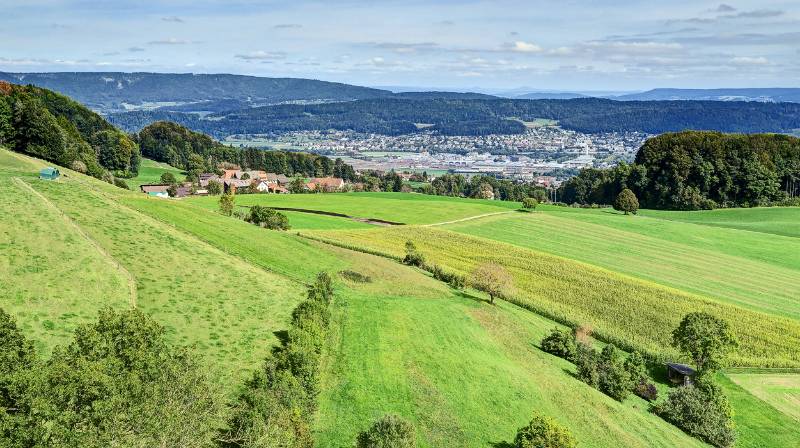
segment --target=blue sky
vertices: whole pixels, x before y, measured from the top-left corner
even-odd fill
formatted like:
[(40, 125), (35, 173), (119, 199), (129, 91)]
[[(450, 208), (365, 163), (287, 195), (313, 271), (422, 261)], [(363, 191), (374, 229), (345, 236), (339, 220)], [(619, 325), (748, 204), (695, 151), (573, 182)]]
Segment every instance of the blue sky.
[(800, 87), (800, 1), (739, 1), (726, 3), (694, 1), (455, 1), (330, 1), (170, 0), (164, 1), (0, 0), (0, 71), (139, 71), (249, 74), (262, 76), (303, 77), (374, 86), (409, 86), (449, 88), (511, 89), (524, 86), (535, 89), (590, 91), (647, 89), (657, 87)]

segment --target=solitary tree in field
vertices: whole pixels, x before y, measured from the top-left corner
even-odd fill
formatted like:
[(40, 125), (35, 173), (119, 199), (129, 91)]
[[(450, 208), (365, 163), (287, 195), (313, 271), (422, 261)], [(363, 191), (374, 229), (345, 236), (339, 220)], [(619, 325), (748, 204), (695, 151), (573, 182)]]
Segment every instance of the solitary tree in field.
[(553, 448), (572, 448), (576, 447), (576, 441), (568, 430), (549, 417), (534, 412), (533, 417), (529, 424), (518, 430), (513, 444), (514, 448), (538, 448), (542, 447)]
[(728, 323), (724, 320), (703, 312), (694, 312), (686, 315), (676, 329), (672, 332), (674, 346), (692, 358), (699, 374), (703, 375), (714, 371), (722, 367), (725, 357), (730, 350), (737, 346), (737, 341)]
[(503, 297), (509, 294), (513, 287), (513, 280), (509, 273), (501, 265), (494, 263), (485, 263), (476, 267), (470, 277), (469, 285), (480, 291), (487, 293), (490, 297), (490, 303), (494, 303), (495, 297)]
[(531, 197), (525, 197), (527, 198), (523, 198), (522, 202), (523, 204), (523, 208), (527, 210), (533, 210), (538, 206), (538, 202), (535, 198)]
[(629, 188), (624, 188), (617, 197), (614, 203), (614, 209), (619, 211), (623, 211), (626, 216), (629, 212), (630, 213), (636, 214), (638, 210), (639, 206), (638, 200), (633, 192)]
[(234, 203), (234, 197), (231, 193), (226, 193), (221, 196), (219, 202), (219, 208), (221, 213), (227, 216), (231, 216), (233, 211)]
[(164, 172), (160, 177), (160, 182), (163, 184), (167, 184), (171, 185), (177, 183), (177, 180), (172, 172)]

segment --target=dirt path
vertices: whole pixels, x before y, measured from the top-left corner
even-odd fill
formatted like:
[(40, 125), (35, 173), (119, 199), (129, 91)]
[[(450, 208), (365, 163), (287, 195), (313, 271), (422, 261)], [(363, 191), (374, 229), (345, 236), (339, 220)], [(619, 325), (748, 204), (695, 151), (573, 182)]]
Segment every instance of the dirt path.
[(515, 213), (515, 211), (505, 211), (501, 212), (495, 212), (472, 216), (455, 220), (443, 222), (422, 225), (422, 227), (430, 227), (446, 225), (456, 223), (478, 219), (491, 216), (500, 215), (504, 214)]
[(107, 251), (95, 240), (90, 236), (75, 222), (53, 203), (43, 195), (37, 191), (29, 184), (18, 177), (14, 177), (13, 181), (23, 188), (25, 188), (39, 198), (50, 208), (57, 212), (64, 221), (73, 228), (99, 252), (107, 262), (117, 269), (127, 279), (130, 296), (130, 303), (133, 309), (137, 307), (137, 291), (135, 277), (125, 268)]

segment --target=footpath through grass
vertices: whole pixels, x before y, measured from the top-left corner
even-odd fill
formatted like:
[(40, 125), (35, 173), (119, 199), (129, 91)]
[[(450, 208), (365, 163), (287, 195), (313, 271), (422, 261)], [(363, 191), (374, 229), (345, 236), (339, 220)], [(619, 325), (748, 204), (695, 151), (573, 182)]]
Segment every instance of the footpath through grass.
[(45, 357), (56, 345), (68, 342), (77, 326), (96, 320), (98, 310), (106, 307), (125, 308), (130, 306), (127, 279), (75, 229), (66, 223), (60, 215), (32, 192), (12, 179), (17, 178), (34, 183), (39, 167), (0, 150), (0, 253), (0, 306), (16, 318), (26, 335), (36, 342), (37, 348)]
[[(746, 242), (762, 249), (772, 247), (772, 258), (790, 266), (800, 265), (800, 239), (733, 230), (703, 228), (711, 231), (699, 236), (705, 243), (691, 244), (698, 226), (649, 218), (594, 212), (587, 220), (586, 213), (535, 212), (499, 215), (448, 225), (447, 229), (541, 251), (591, 264), (753, 310), (800, 320), (800, 270), (751, 258), (745, 251), (738, 251), (738, 255), (731, 255), (732, 250), (721, 251), (717, 246)], [(664, 222), (677, 237), (671, 240), (657, 233)]]
[[(303, 296), (304, 285), (249, 264), (169, 226), (122, 206), (110, 193), (133, 197), (139, 196), (70, 172), (69, 177), (53, 182), (30, 179), (30, 184), (77, 224), (135, 277), (138, 296), (138, 307), (164, 325), (170, 337), (177, 343), (194, 346), (202, 354), (219, 382), (229, 388), (235, 388), (248, 371), (260, 363), (277, 339), (273, 333), (285, 328), (290, 312)], [(81, 291), (82, 301), (71, 305), (72, 312), (80, 316), (83, 322), (95, 319), (98, 304), (113, 302), (116, 288)], [(35, 325), (36, 317), (32, 315), (20, 318), (22, 326)], [(55, 322), (60, 332), (66, 333), (71, 327)], [(22, 283), (28, 288), (34, 288), (33, 280)], [(89, 249), (81, 248), (81, 255), (93, 253)], [(36, 233), (40, 238), (53, 230)], [(98, 268), (96, 276), (104, 272)]]

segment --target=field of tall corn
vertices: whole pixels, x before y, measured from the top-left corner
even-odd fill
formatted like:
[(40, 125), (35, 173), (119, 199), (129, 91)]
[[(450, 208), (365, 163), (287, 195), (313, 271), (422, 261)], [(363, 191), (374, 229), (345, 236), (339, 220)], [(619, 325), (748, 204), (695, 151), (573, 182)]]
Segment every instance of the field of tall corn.
[(466, 275), (481, 263), (493, 262), (504, 266), (514, 279), (514, 290), (509, 300), (525, 308), (569, 325), (589, 325), (599, 339), (615, 343), (627, 349), (638, 349), (660, 359), (679, 359), (679, 355), (670, 345), (671, 333), (685, 314), (695, 311), (705, 311), (724, 318), (731, 324), (739, 340), (739, 346), (730, 358), (731, 365), (761, 367), (800, 367), (800, 324), (793, 320), (752, 311), (630, 277), (582, 263), (508, 244), (434, 228), (409, 226), (377, 229), (309, 232), (308, 236), (351, 248), (381, 253), (397, 258), (403, 256), (405, 241), (413, 241), (429, 263)]

